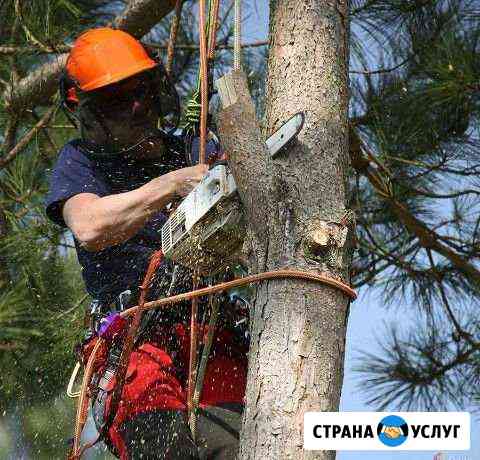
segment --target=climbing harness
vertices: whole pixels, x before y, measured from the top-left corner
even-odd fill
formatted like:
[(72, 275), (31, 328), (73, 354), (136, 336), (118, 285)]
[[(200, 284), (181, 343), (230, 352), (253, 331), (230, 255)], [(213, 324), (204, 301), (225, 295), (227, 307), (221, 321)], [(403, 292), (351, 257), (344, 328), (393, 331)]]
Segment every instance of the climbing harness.
[[(305, 271), (286, 269), (275, 270), (245, 277), (180, 294), (174, 296), (145, 303), (143, 298), (138, 305), (130, 308), (119, 314), (123, 318), (134, 317), (125, 341), (124, 348), (129, 349), (128, 337), (133, 337), (130, 332), (135, 330), (136, 326), (143, 312), (151, 309), (164, 308), (181, 302), (224, 291), (254, 283), (259, 283), (263, 281), (279, 279), (295, 279), (316, 282), (339, 290), (352, 300), (356, 299), (356, 293), (351, 287), (341, 281), (329, 276)], [(79, 446), (81, 433), (86, 420), (89, 401), (88, 390), (97, 358), (97, 354), (105, 344), (105, 339), (99, 337), (89, 357), (84, 374), (77, 411), (77, 420), (73, 447), (69, 460), (79, 460), (84, 451), (96, 443), (100, 438), (82, 447)], [(158, 253), (152, 257), (143, 285), (145, 294), (148, 289), (148, 283), (158, 262)]]

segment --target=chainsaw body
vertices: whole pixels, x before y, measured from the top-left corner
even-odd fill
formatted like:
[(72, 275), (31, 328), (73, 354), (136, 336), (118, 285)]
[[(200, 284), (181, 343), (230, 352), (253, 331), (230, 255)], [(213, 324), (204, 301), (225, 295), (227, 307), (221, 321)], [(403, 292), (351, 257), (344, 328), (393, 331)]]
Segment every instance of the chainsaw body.
[(181, 265), (197, 269), (201, 275), (212, 275), (225, 267), (241, 249), (244, 235), (244, 222), (242, 208), (233, 176), (227, 165), (219, 164), (212, 168), (197, 186), (182, 202), (161, 229), (162, 251), (166, 257)]
[[(212, 275), (222, 270), (234, 260), (241, 250), (244, 238), (245, 230), (244, 214), (234, 178), (227, 164), (218, 164), (210, 169), (208, 173), (196, 187), (182, 202), (165, 223), (161, 230), (162, 250), (165, 257), (181, 265), (198, 270), (199, 274), (206, 276)], [(304, 119), (304, 113), (296, 113), (271, 136), (265, 141), (272, 160), (296, 136), (303, 127)]]

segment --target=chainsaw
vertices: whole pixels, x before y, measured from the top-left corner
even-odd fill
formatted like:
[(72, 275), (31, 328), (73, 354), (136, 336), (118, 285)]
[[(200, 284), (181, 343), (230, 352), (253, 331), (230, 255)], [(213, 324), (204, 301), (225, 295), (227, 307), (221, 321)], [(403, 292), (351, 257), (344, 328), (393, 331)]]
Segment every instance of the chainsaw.
[[(224, 269), (235, 260), (240, 251), (243, 244), (245, 229), (244, 215), (233, 175), (225, 161), (213, 165), (201, 182), (190, 192), (171, 215), (161, 229), (162, 251), (165, 257), (181, 265), (197, 270), (201, 275), (210, 276)], [(298, 135), (304, 125), (304, 113), (296, 113), (266, 140), (267, 149), (272, 159), (277, 158), (288, 144)]]

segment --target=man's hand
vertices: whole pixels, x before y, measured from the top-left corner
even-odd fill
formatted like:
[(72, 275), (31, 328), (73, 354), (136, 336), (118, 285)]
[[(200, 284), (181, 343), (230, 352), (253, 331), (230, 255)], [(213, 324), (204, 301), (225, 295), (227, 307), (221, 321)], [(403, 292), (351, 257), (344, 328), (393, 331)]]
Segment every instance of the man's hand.
[(187, 196), (196, 186), (208, 172), (208, 166), (204, 164), (200, 164), (195, 166), (180, 169), (167, 174), (168, 178), (172, 181), (172, 185), (175, 195), (182, 197)]
[(134, 235), (144, 226), (146, 221), (155, 213), (164, 209), (166, 205), (179, 196), (184, 197), (198, 184), (208, 171), (208, 165), (197, 165), (171, 172), (156, 178), (139, 188), (128, 192), (102, 197), (89, 193), (78, 194), (67, 200), (63, 207), (63, 216), (66, 223), (82, 246), (88, 251), (98, 251), (105, 248), (125, 241)]

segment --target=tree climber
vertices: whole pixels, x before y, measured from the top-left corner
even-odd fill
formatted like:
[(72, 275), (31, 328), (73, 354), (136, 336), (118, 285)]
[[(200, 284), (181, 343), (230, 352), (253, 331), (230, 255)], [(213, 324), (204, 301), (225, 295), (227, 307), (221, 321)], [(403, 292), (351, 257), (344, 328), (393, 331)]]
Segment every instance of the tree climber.
[[(46, 201), (46, 214), (54, 222), (71, 230), (87, 291), (94, 299), (90, 308), (89, 328), (81, 350), (84, 362), (95, 336), (109, 314), (137, 304), (140, 286), (151, 254), (161, 246), (160, 229), (166, 218), (168, 205), (187, 195), (207, 172), (207, 167), (196, 163), (198, 140), (194, 140), (192, 149), (185, 149), (185, 136), (177, 130), (167, 130), (167, 117), (179, 117), (178, 97), (160, 61), (133, 37), (119, 30), (102, 28), (88, 31), (77, 39), (69, 55), (61, 85), (64, 102), (80, 129), (80, 138), (69, 142), (62, 148), (50, 179), (50, 189)], [(206, 371), (200, 404), (197, 442), (193, 441), (186, 419), (186, 378), (189, 350), (189, 310), (187, 305), (181, 305), (146, 314), (131, 357), (122, 394), (122, 401), (108, 427), (110, 397), (116, 382), (114, 376), (121, 344), (114, 342), (94, 378), (93, 415), (96, 424), (110, 450), (122, 459), (192, 459), (201, 458), (230, 459), (235, 457), (245, 388), (247, 345), (235, 327), (235, 318), (221, 318)], [(191, 272), (165, 261), (153, 281), (148, 300), (191, 290)], [(207, 155), (216, 155), (221, 148), (212, 139), (207, 146)], [(208, 307), (201, 301), (200, 312)]]

